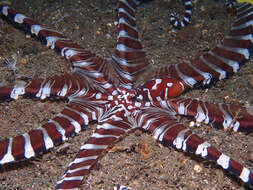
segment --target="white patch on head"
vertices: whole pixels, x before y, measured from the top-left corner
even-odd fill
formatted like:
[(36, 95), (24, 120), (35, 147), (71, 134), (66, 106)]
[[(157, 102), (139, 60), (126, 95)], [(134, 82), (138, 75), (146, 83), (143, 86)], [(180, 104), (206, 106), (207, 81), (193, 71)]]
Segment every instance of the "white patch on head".
[(26, 16), (22, 14), (19, 13), (15, 15), (14, 20), (16, 22), (20, 24), (22, 24), (24, 19), (26, 18)]
[(156, 90), (158, 85), (163, 81), (160, 79), (155, 79), (155, 83), (152, 87), (152, 90)]
[(174, 83), (171, 82), (167, 83), (168, 88), (169, 87), (172, 87), (174, 85), (172, 84)]
[(229, 157), (226, 155), (222, 153), (217, 161), (218, 165), (222, 166), (224, 169), (228, 169), (229, 165), (230, 157)]

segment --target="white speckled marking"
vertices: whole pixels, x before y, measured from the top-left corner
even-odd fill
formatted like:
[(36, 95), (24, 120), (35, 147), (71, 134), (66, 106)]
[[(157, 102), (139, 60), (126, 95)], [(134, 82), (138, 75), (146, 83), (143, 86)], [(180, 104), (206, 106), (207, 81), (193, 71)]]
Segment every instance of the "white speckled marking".
[(158, 85), (161, 84), (162, 80), (160, 79), (155, 79), (155, 83), (152, 87), (152, 90), (156, 90)]
[(174, 85), (172, 84), (174, 83), (171, 82), (167, 83), (168, 88), (169, 87), (172, 87)]

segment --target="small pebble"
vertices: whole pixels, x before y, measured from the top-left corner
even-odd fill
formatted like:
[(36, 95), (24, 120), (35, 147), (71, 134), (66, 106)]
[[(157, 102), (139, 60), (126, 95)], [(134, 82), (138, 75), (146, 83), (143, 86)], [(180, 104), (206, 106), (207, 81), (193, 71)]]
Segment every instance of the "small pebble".
[(202, 167), (199, 165), (197, 163), (194, 167), (194, 171), (197, 171), (195, 172), (200, 173), (202, 171)]

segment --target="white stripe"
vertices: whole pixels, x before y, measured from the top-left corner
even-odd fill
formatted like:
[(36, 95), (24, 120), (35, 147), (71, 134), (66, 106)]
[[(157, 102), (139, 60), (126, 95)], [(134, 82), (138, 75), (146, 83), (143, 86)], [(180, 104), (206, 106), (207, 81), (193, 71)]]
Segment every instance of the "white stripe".
[(202, 108), (198, 102), (197, 113), (195, 117), (197, 122), (204, 122), (202, 121), (206, 119), (206, 116)]
[(208, 154), (208, 147), (212, 146), (207, 142), (203, 142), (202, 144), (199, 144), (196, 150), (195, 154), (197, 155), (201, 155), (202, 157), (206, 157)]
[(67, 172), (67, 174), (71, 174), (75, 172), (77, 172), (83, 170), (89, 170), (90, 166), (89, 164), (88, 166), (86, 166), (74, 169), (73, 170), (69, 169)]
[(54, 144), (52, 140), (49, 136), (46, 130), (42, 127), (38, 127), (37, 129), (42, 131), (43, 135), (43, 138), (46, 150), (47, 150), (54, 147)]
[(222, 153), (217, 161), (218, 165), (222, 166), (224, 169), (228, 169), (229, 165), (230, 157), (229, 157), (226, 155)]
[(35, 153), (33, 148), (31, 144), (30, 137), (31, 136), (27, 133), (25, 133), (21, 135), (23, 136), (25, 141), (24, 148), (24, 154), (25, 158), (29, 159), (30, 158), (35, 156)]
[(164, 136), (166, 132), (172, 128), (177, 126), (178, 124), (179, 123), (175, 123), (171, 125), (169, 122), (167, 126), (170, 125), (170, 126), (165, 129), (162, 133), (162, 135), (161, 133), (158, 140), (161, 142), (163, 141)]
[(119, 0), (123, 3), (134, 12), (135, 12), (135, 9), (125, 0)]
[(87, 156), (89, 157), (79, 158), (75, 158), (75, 160), (68, 165), (71, 166), (73, 164), (77, 164), (90, 160), (94, 160), (98, 158), (98, 156)]
[(178, 133), (176, 138), (174, 139), (173, 144), (177, 149), (181, 149), (183, 145), (183, 143), (185, 139), (184, 140), (185, 132), (186, 134), (189, 130), (190, 129), (186, 129), (182, 130)]
[(49, 120), (48, 123), (53, 123), (56, 127), (57, 131), (62, 135), (62, 141), (65, 141), (69, 138), (66, 138), (65, 133), (66, 133), (65, 129), (61, 127), (61, 125), (57, 122), (53, 120)]
[(25, 94), (25, 87), (26, 83), (23, 81), (17, 81), (17, 82), (14, 86), (10, 94), (10, 97), (14, 99), (18, 99), (18, 96), (21, 95)]
[[(219, 79), (220, 80), (225, 78), (226, 76), (226, 71), (222, 70), (222, 69), (206, 60), (203, 56), (200, 56), (200, 60), (205, 64), (215, 71), (220, 74)], [(209, 54), (211, 54), (210, 51)]]
[(31, 28), (31, 33), (36, 35), (37, 37), (38, 35), (38, 33), (41, 32), (39, 31), (44, 29), (42, 26), (38, 25), (32, 25)]
[(81, 117), (82, 117), (83, 121), (84, 119), (84, 124), (87, 125), (88, 125), (89, 121), (88, 116), (85, 114), (76, 110), (69, 107), (64, 108), (66, 109), (76, 113), (77, 114)]
[(118, 13), (122, 12), (120, 13), (125, 13), (128, 17), (134, 21), (136, 20), (135, 17), (133, 17), (130, 13), (129, 15), (129, 11), (128, 13), (124, 8), (119, 8), (118, 11)]
[(108, 138), (113, 137), (118, 138), (118, 136), (114, 135), (102, 135), (98, 133), (93, 133), (91, 137), (98, 138)]
[(249, 182), (250, 172), (250, 170), (244, 167), (243, 168), (243, 169), (239, 177), (240, 179), (241, 177), (242, 181), (246, 183)]
[(58, 182), (57, 183), (57, 184), (61, 183), (63, 181), (76, 181), (77, 180), (82, 181), (83, 177), (84, 176), (77, 176), (73, 177), (64, 177), (63, 180), (62, 179), (60, 183), (60, 181)]
[(79, 133), (81, 130), (81, 125), (76, 121), (72, 118), (71, 117), (61, 113), (59, 114), (57, 114), (57, 116), (62, 117), (68, 120), (69, 120), (69, 122), (73, 125), (75, 129), (75, 133)]
[(222, 106), (224, 104), (218, 104), (219, 106), (220, 111), (223, 113), (223, 117), (222, 115), (224, 121), (223, 122), (224, 129), (229, 129), (227, 128), (232, 127), (233, 118), (232, 118)]
[(177, 65), (176, 63), (175, 68), (180, 78), (183, 79), (186, 84), (192, 87), (193, 85), (197, 83), (197, 81), (193, 78), (183, 74), (178, 67), (178, 63)]
[(104, 125), (98, 125), (96, 129), (102, 129), (100, 128), (107, 129), (114, 129), (126, 131), (128, 130), (112, 125), (107, 123), (102, 124)]
[(8, 11), (9, 7), (7, 6), (3, 6), (2, 9), (2, 14), (6, 16), (8, 16)]
[(88, 150), (92, 150), (95, 149), (93, 150), (100, 149), (105, 149), (109, 146), (107, 145), (100, 145), (90, 144), (86, 144), (84, 145), (79, 149), (81, 150), (85, 150), (83, 149)]
[(22, 24), (24, 19), (27, 18), (25, 15), (18, 13), (17, 13), (14, 18), (14, 21), (20, 24)]

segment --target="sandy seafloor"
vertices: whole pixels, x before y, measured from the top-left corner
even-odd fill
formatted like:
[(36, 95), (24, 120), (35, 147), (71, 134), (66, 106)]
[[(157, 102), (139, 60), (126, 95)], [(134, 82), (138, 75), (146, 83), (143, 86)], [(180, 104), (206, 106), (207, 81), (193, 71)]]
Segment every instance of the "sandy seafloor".
[[(243, 189), (247, 188), (237, 179), (213, 164), (200, 158), (179, 152), (172, 148), (166, 148), (156, 142), (151, 135), (137, 130), (120, 142), (100, 160), (91, 173), (85, 180), (82, 189), (96, 190), (111, 189), (117, 184), (125, 185), (136, 190), (175, 189), (185, 190), (192, 189), (200, 190)], [(231, 18), (227, 14), (221, 1), (214, 0), (194, 1), (194, 15), (191, 25), (180, 31), (174, 31), (169, 23), (168, 11), (181, 9), (180, 1), (170, 1), (156, 0), (138, 9), (137, 20), (140, 36), (150, 61), (155, 65), (162, 64), (178, 63), (182, 61), (189, 61), (195, 56), (209, 50), (221, 41), (231, 24)], [(102, 57), (108, 57), (113, 53), (116, 41), (117, 1), (101, 0), (42, 0), (38, 1), (30, 0), (11, 1), (14, 8), (46, 25), (60, 31), (89, 50), (93, 51)], [(53, 51), (48, 49), (34, 38), (22, 32), (8, 24), (0, 18), (0, 84), (4, 85), (13, 82), (15, 77), (27, 78), (46, 77), (70, 71), (71, 65)], [(29, 161), (8, 165), (0, 168), (0, 190), (16, 189), (21, 190), (42, 190), (52, 189), (64, 172), (67, 165), (74, 157), (79, 148), (89, 137), (95, 129), (95, 125), (89, 125), (87, 129), (63, 145), (59, 146), (43, 155)], [(57, 102), (33, 100), (20, 98), (16, 101), (0, 103), (0, 139), (23, 133), (44, 123), (62, 110), (66, 102), (57, 101)], [(233, 103), (243, 105), (253, 105), (253, 68), (251, 60), (241, 68), (239, 72), (229, 79), (221, 81), (208, 89), (197, 89), (186, 93), (181, 97), (191, 97), (213, 102)], [(253, 169), (253, 136), (215, 129), (210, 126), (201, 125), (201, 127), (191, 127), (195, 132), (225, 153), (249, 168)], [(4, 62), (4, 58), (17, 61), (16, 67), (16, 77)]]

